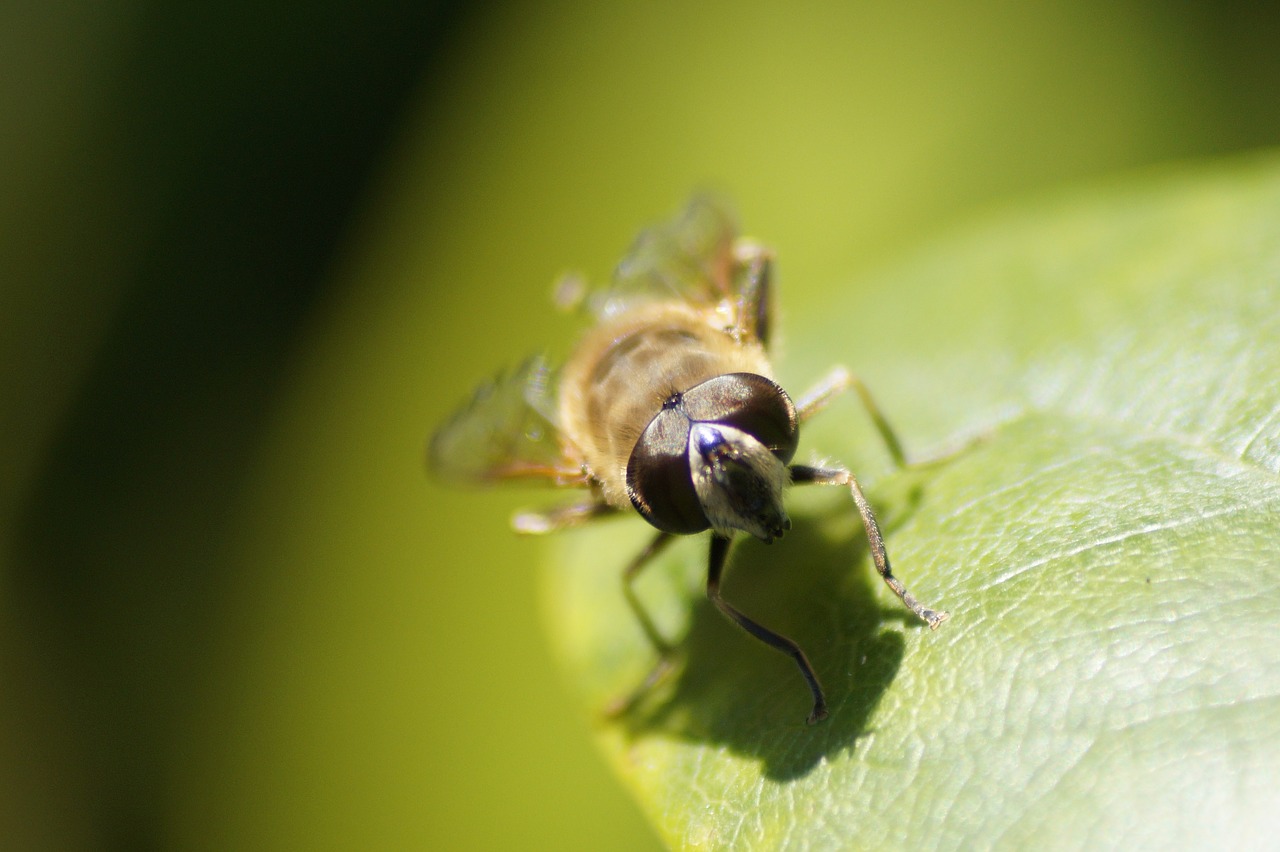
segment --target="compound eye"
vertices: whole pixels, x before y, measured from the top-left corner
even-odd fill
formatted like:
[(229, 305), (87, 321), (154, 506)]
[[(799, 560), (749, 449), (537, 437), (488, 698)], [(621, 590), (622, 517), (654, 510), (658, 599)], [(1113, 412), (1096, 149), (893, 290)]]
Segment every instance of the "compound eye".
[(785, 464), (791, 461), (798, 446), (798, 422), (795, 407), (786, 392), (778, 385), (765, 377), (751, 373), (733, 373), (715, 377), (695, 386), (683, 395), (684, 408), (690, 420), (731, 426), (749, 434), (766, 447)]
[(708, 529), (710, 524), (701, 506), (693, 483), (689, 465), (688, 448), (691, 423), (679, 407), (669, 407), (659, 412), (649, 424), (637, 442), (628, 461), (626, 480), (628, 493), (632, 503), (639, 513), (657, 529), (674, 534), (692, 534)]

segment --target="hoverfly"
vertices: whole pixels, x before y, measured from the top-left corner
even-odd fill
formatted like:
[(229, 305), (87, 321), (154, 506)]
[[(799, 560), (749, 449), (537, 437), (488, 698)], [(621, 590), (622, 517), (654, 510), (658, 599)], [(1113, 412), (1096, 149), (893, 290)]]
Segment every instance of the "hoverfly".
[(793, 659), (812, 693), (811, 725), (828, 715), (825, 695), (813, 667), (797, 643), (755, 621), (720, 596), (721, 579), (733, 537), (741, 530), (769, 544), (791, 527), (782, 496), (787, 485), (830, 485), (848, 488), (862, 520), (878, 574), (908, 608), (935, 630), (949, 615), (918, 602), (892, 573), (879, 526), (854, 474), (843, 468), (793, 464), (801, 424), (821, 410), (834, 396), (851, 388), (858, 393), (896, 462), (906, 464), (902, 448), (862, 382), (839, 366), (796, 402), (774, 380), (768, 354), (771, 330), (771, 252), (738, 236), (731, 216), (715, 201), (698, 197), (672, 222), (643, 232), (616, 271), (611, 285), (592, 293), (562, 294), (560, 301), (584, 306), (596, 321), (557, 374), (539, 357), (483, 388), (430, 440), (429, 465), (442, 476), (467, 481), (535, 480), (586, 491), (583, 498), (544, 511), (517, 513), (512, 524), (521, 533), (548, 533), (633, 509), (657, 530), (655, 537), (623, 570), (623, 594), (658, 655), (658, 664), (623, 710), (663, 676), (674, 650), (657, 632), (632, 588), (638, 573), (677, 536), (711, 531), (706, 593), (717, 609), (752, 636)]

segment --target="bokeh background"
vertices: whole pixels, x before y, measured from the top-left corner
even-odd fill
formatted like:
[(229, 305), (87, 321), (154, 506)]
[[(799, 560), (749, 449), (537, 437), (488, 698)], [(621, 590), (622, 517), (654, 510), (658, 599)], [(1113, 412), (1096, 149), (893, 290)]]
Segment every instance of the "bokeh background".
[(549, 309), (550, 281), (568, 267), (603, 278), (641, 224), (665, 217), (699, 186), (729, 194), (749, 229), (778, 249), (784, 335), (800, 335), (831, 292), (976, 209), (1104, 174), (1272, 145), (1280, 140), (1280, 10), (1251, 2), (909, 3), (582, 3), (226, 2), (199, 5), (117, 0), (101, 4), (11, 2), (0, 11), (0, 844), (8, 848), (653, 848), (657, 841), (590, 748), (592, 713), (571, 695), (543, 640), (536, 565), (542, 546), (507, 532), (508, 512), (547, 495), (448, 491), (428, 481), (420, 462), (425, 435), (483, 378), (539, 348), (566, 349), (575, 326)]

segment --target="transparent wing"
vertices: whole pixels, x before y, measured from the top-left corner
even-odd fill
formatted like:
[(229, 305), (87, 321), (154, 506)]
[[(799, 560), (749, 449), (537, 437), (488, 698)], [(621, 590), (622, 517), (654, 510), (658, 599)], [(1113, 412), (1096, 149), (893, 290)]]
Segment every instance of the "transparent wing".
[(609, 317), (644, 300), (676, 297), (697, 302), (714, 303), (732, 292), (733, 244), (737, 231), (736, 223), (727, 205), (709, 196), (696, 196), (673, 220), (648, 228), (640, 234), (616, 269), (611, 283), (588, 297), (588, 307), (599, 317)]
[(563, 483), (578, 473), (566, 461), (555, 423), (554, 374), (541, 355), (525, 362), (512, 372), (479, 387), (470, 401), (435, 432), (428, 447), (428, 465), (434, 474), (453, 481), (485, 483), (514, 478), (545, 479)]

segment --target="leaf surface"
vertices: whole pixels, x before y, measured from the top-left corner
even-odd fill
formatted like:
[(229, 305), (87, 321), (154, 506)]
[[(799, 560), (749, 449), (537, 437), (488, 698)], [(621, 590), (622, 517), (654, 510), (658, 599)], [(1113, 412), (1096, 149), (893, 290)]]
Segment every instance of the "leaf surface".
[(863, 374), (909, 447), (925, 450), (979, 437), (942, 464), (894, 472), (858, 406), (842, 401), (805, 428), (799, 456), (842, 460), (859, 473), (880, 516), (896, 571), (915, 595), (953, 614), (936, 634), (913, 621), (875, 576), (851, 501), (833, 490), (796, 489), (788, 499), (795, 529), (773, 547), (740, 541), (723, 587), (727, 600), (805, 647), (827, 689), (832, 716), (819, 726), (805, 726), (809, 695), (791, 662), (731, 627), (702, 597), (706, 539), (683, 540), (642, 576), (637, 588), (663, 633), (682, 642), (682, 666), (627, 718), (605, 722), (599, 710), (641, 680), (653, 658), (621, 595), (620, 571), (650, 534), (640, 521), (613, 522), (556, 538), (543, 575), (544, 608), (559, 655), (592, 715), (603, 751), (663, 836), (673, 845), (748, 848), (968, 848), (988, 846), (1255, 846), (1274, 841), (1280, 822), (1280, 650), (1275, 623), (1280, 607), (1280, 160), (1259, 155), (1209, 169), (1150, 172), (986, 217), (851, 287), (789, 293), (783, 262), (781, 377), (795, 395), (837, 361)]

